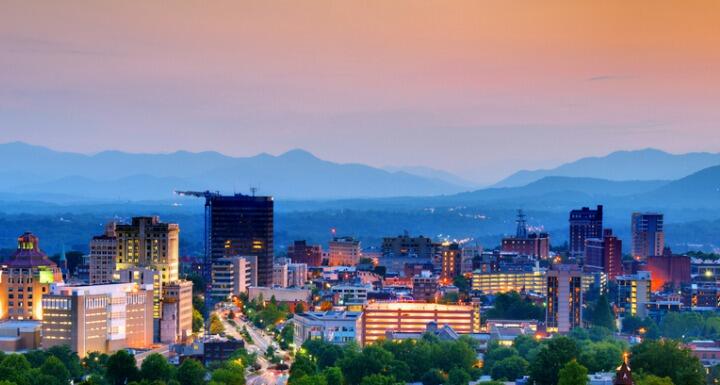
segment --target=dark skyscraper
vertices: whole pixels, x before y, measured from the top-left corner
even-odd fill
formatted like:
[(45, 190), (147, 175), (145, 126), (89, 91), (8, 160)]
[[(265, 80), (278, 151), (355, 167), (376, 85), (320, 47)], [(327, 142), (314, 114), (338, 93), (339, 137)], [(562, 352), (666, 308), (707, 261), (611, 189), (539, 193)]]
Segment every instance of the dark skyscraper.
[(205, 208), (206, 212), (206, 255), (210, 259), (207, 263), (229, 256), (257, 256), (257, 280), (258, 286), (272, 286), (273, 256), (273, 221), (274, 203), (272, 197), (264, 196), (252, 196), (237, 194), (232, 196), (211, 195), (207, 197)]
[(664, 234), (664, 218), (663, 214), (657, 213), (633, 213), (631, 222), (632, 242), (632, 256), (643, 260), (650, 256), (658, 256), (663, 254), (665, 241)]
[(272, 286), (273, 258), (274, 203), (272, 197), (237, 194), (229, 196), (224, 196), (216, 192), (176, 191), (180, 195), (202, 197), (206, 198), (205, 211), (205, 277), (210, 283), (210, 274), (213, 261), (226, 257), (237, 256), (257, 256), (257, 286)]
[(580, 258), (584, 256), (585, 252), (585, 240), (589, 238), (602, 238), (603, 234), (603, 205), (598, 205), (596, 211), (584, 206), (581, 210), (571, 210), (569, 220), (569, 252), (571, 257)]

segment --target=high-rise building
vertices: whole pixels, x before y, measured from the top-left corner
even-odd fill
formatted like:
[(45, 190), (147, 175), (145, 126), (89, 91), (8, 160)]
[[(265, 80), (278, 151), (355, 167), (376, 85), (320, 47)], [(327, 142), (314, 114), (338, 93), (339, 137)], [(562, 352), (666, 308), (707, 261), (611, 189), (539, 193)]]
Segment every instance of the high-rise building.
[(226, 257), (241, 256), (253, 256), (257, 258), (256, 268), (257, 286), (271, 286), (273, 275), (273, 260), (274, 202), (272, 197), (266, 196), (251, 196), (240, 194), (229, 196), (211, 193), (204, 193), (206, 198), (205, 210), (206, 220), (206, 267), (208, 276), (213, 262)]
[(116, 271), (113, 278), (113, 283), (135, 283), (139, 285), (152, 285), (153, 289), (153, 317), (156, 319), (160, 319), (162, 315), (162, 307), (161, 303), (163, 291), (163, 283), (160, 276), (160, 272), (147, 268), (131, 267), (126, 269)]
[(163, 316), (160, 323), (160, 341), (167, 343), (176, 343), (186, 340), (192, 333), (192, 318), (193, 308), (192, 301), (193, 283), (190, 281), (178, 281), (163, 286)]
[(583, 257), (585, 253), (585, 240), (589, 238), (602, 238), (603, 222), (603, 206), (599, 204), (595, 210), (585, 207), (579, 210), (571, 210), (569, 218), (569, 250), (570, 256), (578, 259)]
[(111, 222), (106, 226), (104, 234), (92, 238), (89, 247), (89, 284), (104, 284), (113, 282), (113, 275), (116, 270), (116, 263), (118, 252), (116, 230), (116, 222)]
[(530, 232), (527, 226), (526, 217), (522, 210), (518, 210), (516, 236), (503, 238), (501, 248), (502, 252), (515, 252), (521, 255), (530, 256), (541, 259), (548, 259), (550, 252), (550, 241), (547, 233), (537, 232)]
[(385, 337), (387, 331), (392, 331), (404, 333), (422, 333), (426, 331), (429, 323), (434, 322), (440, 325), (447, 325), (453, 328), (457, 333), (462, 334), (478, 333), (480, 329), (480, 312), (479, 307), (468, 305), (450, 305), (431, 303), (407, 302), (375, 302), (367, 305), (364, 310), (362, 318), (362, 345), (364, 346)]
[(322, 265), (323, 253), (322, 247), (319, 245), (308, 245), (305, 240), (296, 241), (288, 247), (288, 257), (295, 263), (303, 263), (309, 266), (318, 266)]
[(441, 272), (440, 279), (444, 284), (451, 283), (457, 275), (461, 274), (462, 266), (462, 258), (460, 246), (455, 243), (443, 247), (441, 255)]
[(42, 326), (42, 339), (41, 344), (44, 349), (60, 345), (67, 345), (82, 358), (89, 352), (109, 353), (126, 348), (150, 348), (153, 342), (153, 311), (152, 300), (153, 292), (151, 284), (143, 286), (133, 283), (121, 283), (85, 286), (53, 286), (52, 291), (42, 298), (42, 307), (44, 315)]
[(627, 315), (636, 316), (642, 318), (647, 316), (645, 305), (650, 302), (651, 286), (651, 276), (649, 272), (645, 271), (639, 271), (635, 274), (629, 275), (621, 275), (616, 277), (617, 289), (617, 298), (616, 305)]
[(612, 281), (617, 276), (623, 274), (622, 255), (622, 241), (612, 234), (612, 229), (604, 229), (602, 238), (586, 238), (584, 265), (600, 269), (607, 274), (607, 278)]
[(387, 237), (383, 239), (381, 250), (383, 257), (413, 257), (423, 259), (430, 259), (434, 257), (437, 246), (431, 239), (423, 236), (411, 237), (406, 231), (404, 234), (396, 237)]
[(555, 265), (552, 270), (547, 270), (547, 295), (546, 324), (548, 332), (562, 333), (566, 333), (574, 328), (582, 326), (582, 310), (583, 302), (582, 273), (576, 265)]
[(179, 225), (160, 222), (159, 217), (133, 217), (131, 224), (116, 224), (117, 246), (116, 270), (122, 270), (134, 267), (140, 267), (158, 271), (162, 282), (167, 283), (177, 281), (179, 274)]
[(632, 238), (632, 254), (634, 258), (644, 260), (651, 256), (656, 256), (663, 255), (663, 251), (665, 246), (664, 229), (664, 218), (663, 214), (657, 213), (636, 213), (632, 214), (631, 226)]
[(354, 266), (358, 264), (360, 259), (362, 256), (361, 245), (360, 241), (352, 237), (334, 237), (329, 243), (329, 266)]
[(30, 233), (25, 233), (17, 239), (17, 250), (8, 260), (3, 263), (0, 273), (0, 319), (23, 320), (39, 320), (43, 319), (41, 300), (48, 291), (51, 284), (63, 282), (62, 273), (55, 262), (50, 260), (45, 253), (40, 250), (38, 237)]

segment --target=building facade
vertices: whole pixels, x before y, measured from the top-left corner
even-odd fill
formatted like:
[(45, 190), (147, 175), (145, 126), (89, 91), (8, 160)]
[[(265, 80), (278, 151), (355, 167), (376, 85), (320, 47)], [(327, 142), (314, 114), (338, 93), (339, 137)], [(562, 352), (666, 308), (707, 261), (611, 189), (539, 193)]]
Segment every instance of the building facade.
[(454, 243), (443, 247), (441, 255), (441, 270), (440, 279), (442, 283), (447, 284), (452, 283), (455, 277), (461, 273), (462, 269), (462, 254), (460, 246)]
[(527, 226), (526, 217), (521, 209), (518, 213), (516, 235), (512, 237), (503, 238), (500, 249), (504, 252), (514, 252), (526, 256), (530, 256), (539, 259), (548, 259), (550, 252), (550, 241), (547, 233), (537, 232), (530, 232)]
[(412, 293), (414, 301), (432, 302), (436, 302), (438, 298), (439, 278), (430, 271), (424, 271), (417, 275), (412, 278)]
[(205, 207), (206, 219), (206, 261), (208, 276), (214, 262), (219, 259), (235, 256), (253, 256), (257, 258), (256, 268), (257, 286), (272, 286), (273, 256), (274, 202), (272, 197), (266, 196), (251, 196), (240, 194), (229, 196), (224, 196), (217, 194), (207, 194)]
[(193, 306), (192, 302), (193, 284), (191, 281), (177, 281), (163, 286), (163, 296), (162, 300), (163, 308), (163, 317), (160, 323), (161, 327), (160, 336), (161, 342), (170, 343), (176, 343), (184, 341), (192, 335), (192, 324)]
[(41, 299), (48, 293), (50, 286), (54, 283), (63, 283), (62, 273), (56, 263), (50, 260), (44, 252), (39, 248), (39, 238), (31, 233), (25, 233), (17, 239), (17, 249), (9, 259), (3, 263), (0, 273), (0, 319), (23, 320), (41, 320), (43, 316)]
[(329, 260), (328, 262), (329, 266), (356, 266), (362, 256), (361, 246), (360, 241), (355, 239), (352, 237), (335, 237), (329, 243)]
[(411, 237), (406, 231), (404, 234), (396, 237), (389, 237), (383, 238), (383, 242), (381, 248), (382, 257), (392, 258), (397, 257), (408, 257), (426, 259), (432, 259), (435, 255), (437, 246), (431, 239), (421, 235), (417, 237)]
[(209, 295), (214, 302), (228, 300), (231, 296), (237, 296), (243, 293), (246, 293), (249, 287), (257, 285), (257, 278), (256, 274), (257, 256), (235, 256), (217, 259), (212, 263), (211, 273), (212, 287)]
[(472, 290), (481, 292), (485, 294), (493, 294), (504, 293), (513, 291), (518, 292), (531, 292), (541, 294), (546, 293), (546, 286), (547, 282), (546, 277), (546, 270), (536, 267), (530, 267), (519, 271), (487, 271), (477, 270), (473, 272), (472, 279)]
[(160, 273), (160, 279), (164, 284), (179, 280), (179, 225), (160, 222), (159, 217), (133, 217), (131, 224), (116, 224), (117, 246), (116, 270), (122, 270), (134, 267), (140, 267), (154, 270)]
[(94, 237), (90, 240), (88, 261), (89, 269), (89, 284), (104, 284), (113, 282), (113, 276), (116, 270), (116, 262), (118, 254), (118, 247), (116, 232), (116, 222), (111, 222), (106, 227), (104, 234)]
[(322, 246), (318, 245), (308, 245), (304, 239), (296, 241), (288, 247), (288, 256), (293, 263), (303, 263), (309, 266), (321, 266), (323, 261), (323, 253)]
[(571, 210), (569, 218), (569, 250), (570, 256), (578, 259), (583, 257), (585, 253), (585, 240), (589, 238), (602, 238), (603, 224), (603, 206), (599, 204), (595, 210), (585, 207), (578, 210)]
[(586, 238), (585, 249), (584, 265), (601, 269), (606, 274), (608, 279), (612, 281), (619, 275), (623, 274), (622, 255), (622, 241), (612, 234), (612, 229), (604, 229), (602, 238)]
[(665, 245), (664, 226), (664, 215), (659, 213), (636, 213), (632, 214), (631, 224), (632, 242), (632, 255), (637, 259), (644, 260), (651, 256), (656, 256), (663, 255)]
[(480, 329), (480, 312), (478, 307), (467, 305), (449, 305), (430, 303), (406, 302), (378, 302), (368, 304), (364, 310), (362, 318), (362, 345), (364, 346), (385, 337), (387, 331), (391, 331), (403, 333), (420, 333), (426, 330), (429, 323), (434, 322), (440, 325), (448, 325), (459, 334), (479, 333)]
[(134, 283), (121, 283), (84, 286), (53, 286), (52, 291), (42, 299), (42, 305), (44, 316), (42, 324), (42, 348), (47, 349), (53, 346), (67, 345), (82, 358), (89, 352), (111, 353), (124, 348), (150, 348), (153, 341), (153, 290), (152, 285), (141, 286)]
[(583, 292), (582, 283), (582, 273), (577, 266), (569, 265), (555, 265), (552, 270), (547, 270), (547, 296), (546, 323), (547, 331), (551, 333), (566, 333), (576, 327), (582, 327), (582, 321)]
[(308, 312), (295, 315), (292, 320), (294, 328), (294, 342), (296, 347), (300, 347), (305, 341), (316, 339), (323, 340), (332, 344), (343, 345), (349, 342), (361, 343), (362, 319), (362, 313), (345, 311), (340, 312), (332, 311), (325, 312)]
[(651, 276), (649, 272), (645, 271), (640, 271), (635, 274), (617, 276), (616, 279), (618, 296), (616, 303), (621, 312), (626, 315), (635, 316), (642, 318), (646, 318), (646, 305), (650, 302), (651, 286)]

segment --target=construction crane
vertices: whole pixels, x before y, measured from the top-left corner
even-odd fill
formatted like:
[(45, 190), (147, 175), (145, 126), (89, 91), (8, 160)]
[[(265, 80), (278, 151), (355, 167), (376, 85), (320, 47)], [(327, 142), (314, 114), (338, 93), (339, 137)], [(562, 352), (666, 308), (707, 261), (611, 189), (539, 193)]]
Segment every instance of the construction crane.
[(213, 192), (208, 190), (204, 191), (177, 191), (178, 190), (174, 191), (174, 193), (179, 196), (189, 196), (201, 198), (209, 198), (218, 196), (222, 196), (221, 195), (219, 191), (215, 191)]

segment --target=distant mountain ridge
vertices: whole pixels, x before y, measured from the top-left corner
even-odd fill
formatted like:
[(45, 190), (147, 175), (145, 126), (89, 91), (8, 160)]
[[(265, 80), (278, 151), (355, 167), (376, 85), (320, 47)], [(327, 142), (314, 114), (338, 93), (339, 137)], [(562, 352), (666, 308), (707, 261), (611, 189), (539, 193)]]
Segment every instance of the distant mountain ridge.
[(614, 181), (633, 180), (675, 180), (712, 166), (720, 165), (720, 153), (702, 153), (672, 154), (654, 149), (646, 149), (634, 151), (618, 151), (602, 157), (586, 157), (573, 162), (567, 163), (553, 169), (541, 170), (523, 170), (515, 173), (497, 183), (492, 187), (514, 187), (523, 186), (549, 176), (580, 177), (589, 177)]
[(249, 191), (250, 186), (259, 188), (258, 192), (286, 199), (322, 199), (360, 197), (420, 196), (457, 193), (467, 188), (434, 178), (427, 178), (403, 172), (391, 172), (359, 164), (339, 164), (319, 159), (307, 151), (296, 149), (277, 156), (264, 153), (249, 157), (231, 157), (215, 152), (193, 152), (182, 151), (166, 154), (136, 154), (117, 151), (106, 151), (93, 155), (55, 151), (44, 147), (15, 142), (0, 145), (0, 192), (17, 194), (28, 193), (38, 194), (42, 192), (86, 198), (129, 199), (134, 200), (171, 198), (173, 190), (200, 189), (220, 190), (227, 193)]

